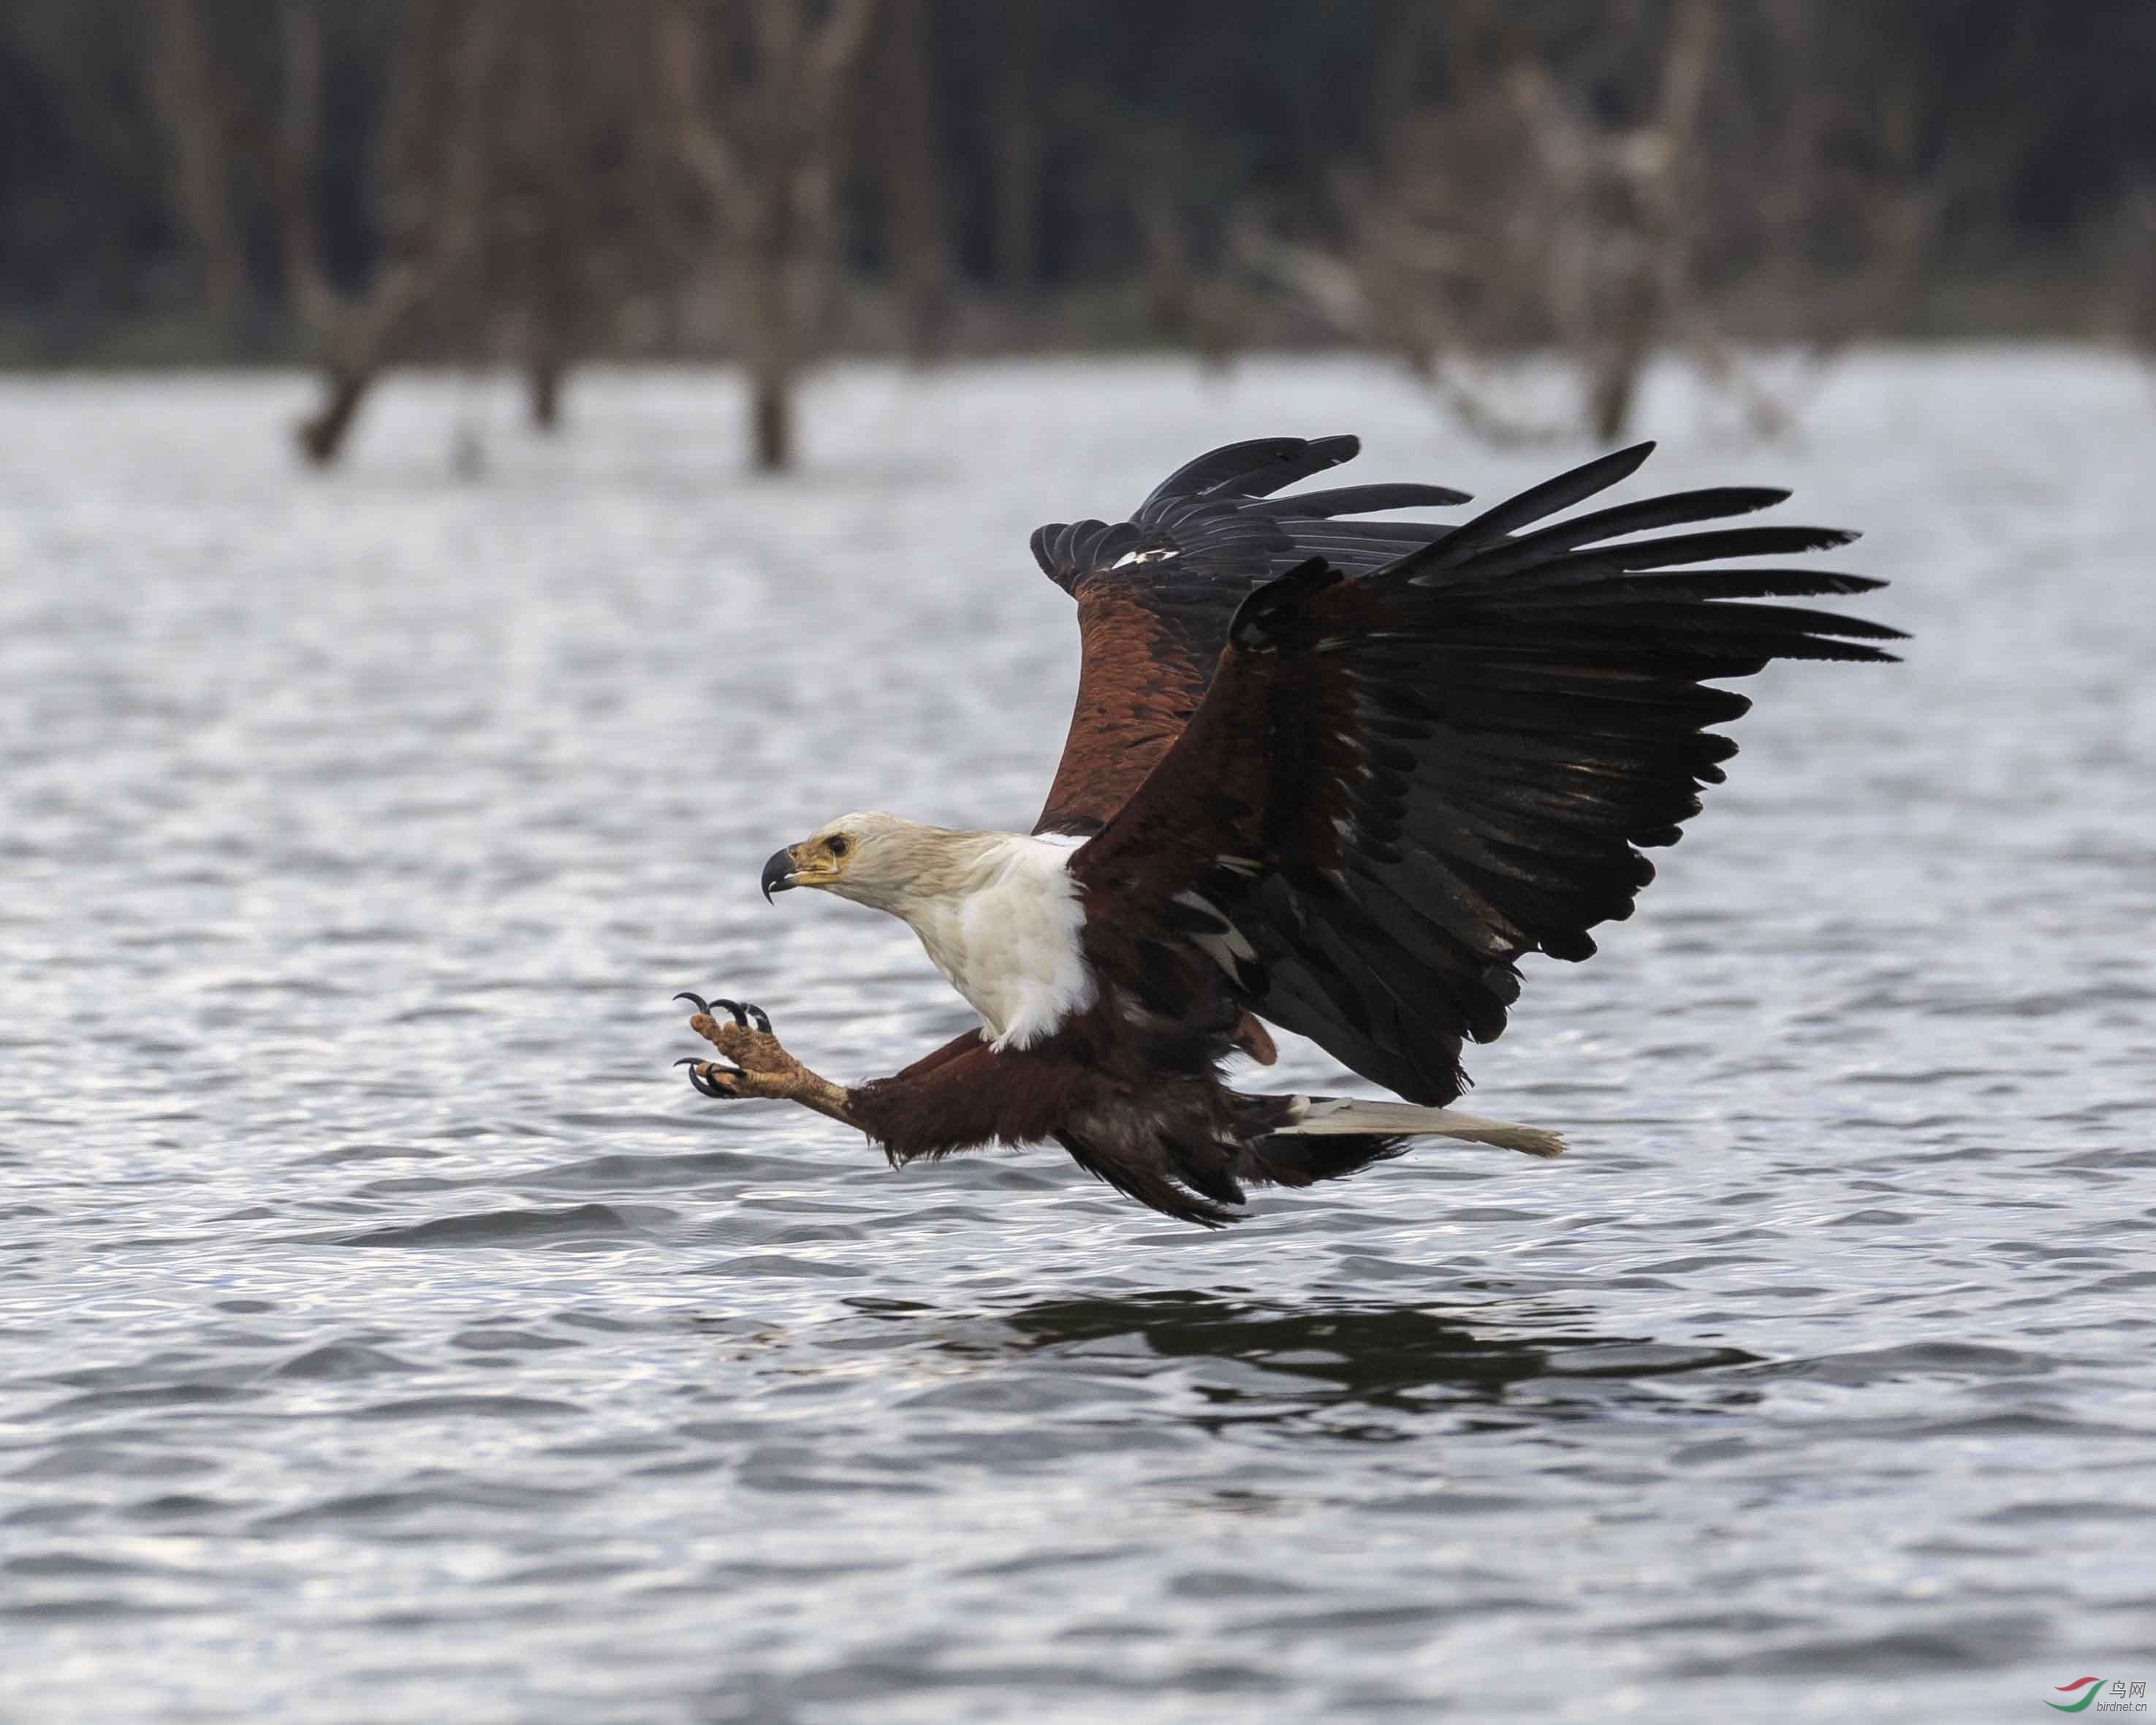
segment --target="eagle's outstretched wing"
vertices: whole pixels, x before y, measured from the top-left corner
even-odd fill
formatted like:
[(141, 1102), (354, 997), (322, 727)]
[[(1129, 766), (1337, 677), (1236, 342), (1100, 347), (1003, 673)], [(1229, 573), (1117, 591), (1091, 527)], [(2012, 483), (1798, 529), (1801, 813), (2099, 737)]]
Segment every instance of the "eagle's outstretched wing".
[(1189, 722), (1103, 829), (1073, 854), (1096, 969), (1140, 999), (1187, 968), (1163, 962), (1162, 948), (1194, 945), (1215, 961), (1252, 1010), (1315, 1040), (1353, 1070), (1417, 1102), (1445, 1104), (1462, 1091), (1461, 1042), (1498, 1035), (1520, 984), (1516, 960), (1530, 951), (1574, 960), (1592, 953), (1591, 926), (1625, 916), (1654, 870), (1637, 847), (1672, 844), (1736, 745), (1704, 727), (1738, 717), (1749, 702), (1705, 680), (1748, 675), (1774, 658), (1890, 659), (1866, 640), (1899, 639), (1897, 630), (1820, 611), (1739, 601), (1865, 591), (1881, 582), (1810, 570), (1698, 566), (1830, 547), (1855, 536), (1804, 526), (1726, 527), (1639, 541), (1631, 535), (1748, 512), (1784, 500), (1783, 491), (1733, 488), (1688, 492), (1625, 505), (1522, 531), (1631, 474), (1651, 444), (1594, 461), (1522, 495), (1374, 572), (1355, 573), (1327, 552), (1248, 593), (1234, 614), (1217, 675)]
[(1163, 481), (1126, 523), (1050, 524), (1034, 533), (1031, 547), (1045, 572), (1076, 598), (1084, 647), (1080, 687), (1069, 738), (1036, 831), (1094, 833), (1117, 810), (1179, 734), (1210, 683), (1235, 608), (1252, 590), (1316, 554), (1351, 574), (1370, 572), (1448, 531), (1442, 525), (1337, 520), (1352, 512), (1465, 503), (1466, 494), (1427, 484), (1371, 485), (1274, 498), (1281, 489), (1353, 458), (1360, 444), (1352, 435), (1316, 439), (1270, 439), (1227, 445), (1194, 459)]

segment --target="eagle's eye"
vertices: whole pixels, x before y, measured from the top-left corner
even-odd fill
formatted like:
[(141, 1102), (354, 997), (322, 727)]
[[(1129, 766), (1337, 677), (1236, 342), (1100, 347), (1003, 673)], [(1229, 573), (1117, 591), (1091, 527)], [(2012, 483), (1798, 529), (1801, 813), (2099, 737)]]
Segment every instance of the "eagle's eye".
[(849, 841), (842, 835), (834, 835), (828, 840), (828, 849), (833, 858), (842, 858), (848, 853)]

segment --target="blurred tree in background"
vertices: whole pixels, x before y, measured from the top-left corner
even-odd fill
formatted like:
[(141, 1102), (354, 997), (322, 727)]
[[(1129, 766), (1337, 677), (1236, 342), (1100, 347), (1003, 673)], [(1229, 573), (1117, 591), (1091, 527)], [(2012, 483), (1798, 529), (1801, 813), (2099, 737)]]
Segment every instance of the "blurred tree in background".
[(875, 14), (874, 0), (833, 0), (819, 8), (797, 0), (675, 0), (660, 13), (655, 60), (678, 154), (702, 193), (704, 228), (710, 238), (710, 273), (734, 332), (730, 346), (750, 377), (753, 459), (764, 470), (783, 468), (792, 458), (791, 385), (827, 328), (840, 263), (837, 203), (844, 157), (845, 122), (857, 69)]
[(373, 382), (390, 366), (444, 362), (518, 367), (537, 424), (557, 422), (565, 376), (583, 358), (729, 356), (749, 379), (753, 458), (769, 467), (791, 458), (793, 383), (830, 351), (935, 354), (1173, 343), (1222, 363), (1240, 349), (1348, 341), (1399, 355), (1472, 425), (1498, 437), (1548, 431), (1506, 408), (1497, 380), (1518, 355), (1556, 353), (1578, 380), (1575, 425), (1619, 435), (1650, 357), (1681, 352), (1723, 382), (1763, 427), (1782, 412), (1742, 357), (1761, 341), (1825, 353), (1866, 334), (2045, 333), (2156, 341), (2155, 0), (11, 0), (0, 16), (0, 358), (25, 364), (309, 360), (323, 381), (300, 447), (332, 459)]

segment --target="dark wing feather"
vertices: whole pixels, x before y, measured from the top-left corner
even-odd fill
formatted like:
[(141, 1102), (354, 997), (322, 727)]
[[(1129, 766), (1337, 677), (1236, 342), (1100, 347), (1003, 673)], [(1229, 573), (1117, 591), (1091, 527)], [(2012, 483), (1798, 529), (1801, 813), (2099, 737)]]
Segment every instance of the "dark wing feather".
[[(1774, 658), (1883, 659), (1892, 629), (1827, 613), (1746, 601), (1877, 587), (1864, 578), (1788, 570), (1695, 569), (1697, 562), (1839, 545), (1851, 536), (1812, 528), (1731, 528), (1610, 545), (1608, 536), (1749, 511), (1780, 496), (1753, 490), (1688, 493), (1608, 510), (1522, 535), (1519, 531), (1633, 471), (1640, 452), (1628, 451), (1562, 476), (1360, 578), (1317, 557), (1249, 594), (1233, 617), (1217, 675), (1187, 727), (1104, 830), (1074, 854), (1096, 968), (1112, 983), (1117, 954), (1147, 940), (1186, 940), (1217, 963), (1245, 1004), (1267, 1019), (1313, 1038), (1355, 1070), (1419, 1102), (1445, 1103), (1464, 1087), (1460, 1046), (1500, 1034), (1527, 952), (1577, 960), (1594, 952), (1593, 926), (1625, 916), (1654, 870), (1640, 848), (1673, 843), (1735, 745), (1704, 728), (1738, 716), (1749, 703), (1708, 680), (1749, 675)], [(1182, 906), (1183, 932), (1162, 915), (1168, 904)]]
[(1093, 833), (1114, 814), (1178, 736), (1209, 686), (1235, 607), (1250, 592), (1317, 554), (1351, 574), (1373, 572), (1445, 535), (1441, 524), (1340, 520), (1355, 511), (1451, 506), (1467, 501), (1464, 494), (1436, 485), (1388, 483), (1278, 496), (1279, 490), (1353, 457), (1359, 445), (1352, 436), (1315, 439), (1270, 439), (1232, 444), (1202, 455), (1161, 482), (1128, 522), (1052, 523), (1034, 532), (1031, 547), (1045, 572), (1077, 599), (1083, 649), (1079, 695), (1064, 755), (1035, 830)]

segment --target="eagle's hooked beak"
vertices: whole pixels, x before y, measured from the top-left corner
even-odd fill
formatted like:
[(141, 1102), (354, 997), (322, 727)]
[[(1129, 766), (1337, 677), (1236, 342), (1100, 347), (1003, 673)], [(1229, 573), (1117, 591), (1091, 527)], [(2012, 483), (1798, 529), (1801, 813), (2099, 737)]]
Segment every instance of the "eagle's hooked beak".
[(796, 882), (795, 865), (790, 850), (782, 849), (773, 855), (764, 865), (761, 877), (761, 887), (767, 902), (774, 892), (792, 889)]

